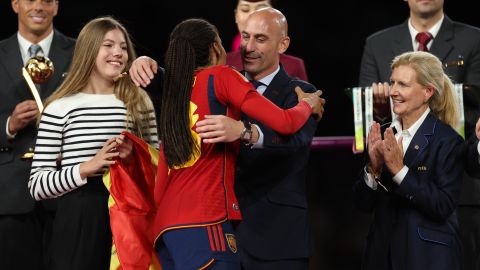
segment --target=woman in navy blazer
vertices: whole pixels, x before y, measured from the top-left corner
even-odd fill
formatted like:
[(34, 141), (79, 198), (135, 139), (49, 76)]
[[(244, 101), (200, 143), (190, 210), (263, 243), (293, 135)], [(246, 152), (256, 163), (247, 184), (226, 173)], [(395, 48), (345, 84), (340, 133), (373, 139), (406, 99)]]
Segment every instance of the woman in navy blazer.
[(424, 52), (408, 52), (398, 56), (393, 60), (391, 80), (392, 88), (390, 95), (393, 103), (393, 110), (397, 116), (382, 135), (379, 123), (373, 123), (368, 139), (368, 162), (354, 185), (355, 204), (363, 210), (374, 211), (374, 219), (367, 237), (367, 244), (364, 254), (362, 269), (395, 269), (416, 270), (441, 269), (450, 270), (461, 269), (461, 244), (458, 234), (458, 226), (456, 210), (460, 192), (464, 162), (464, 142), (452, 127), (456, 125), (458, 115), (452, 83), (443, 70), (441, 62), (432, 54)]

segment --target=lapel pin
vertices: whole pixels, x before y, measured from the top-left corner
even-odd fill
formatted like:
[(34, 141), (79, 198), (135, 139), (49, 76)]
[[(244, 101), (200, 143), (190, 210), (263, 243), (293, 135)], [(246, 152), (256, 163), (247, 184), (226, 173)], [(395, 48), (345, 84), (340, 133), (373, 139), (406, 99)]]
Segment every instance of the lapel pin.
[(414, 148), (416, 150), (418, 150), (419, 149), (419, 145), (415, 145)]

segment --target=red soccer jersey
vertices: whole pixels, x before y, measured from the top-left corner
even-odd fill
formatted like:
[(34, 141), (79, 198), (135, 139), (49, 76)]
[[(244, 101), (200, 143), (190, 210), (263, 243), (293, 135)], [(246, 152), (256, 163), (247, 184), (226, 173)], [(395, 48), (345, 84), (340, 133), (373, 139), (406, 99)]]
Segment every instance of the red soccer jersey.
[[(238, 203), (234, 193), (233, 185), (236, 159), (239, 142), (223, 144), (201, 144), (201, 152), (198, 158), (188, 162), (180, 168), (167, 169), (162, 151), (160, 156), (155, 191), (155, 199), (158, 207), (154, 225), (154, 234), (157, 238), (164, 232), (171, 229), (201, 226), (218, 223), (227, 220), (237, 220), (241, 219)], [(240, 119), (240, 109), (278, 131), (290, 134), (296, 132), (306, 121), (312, 111), (306, 102), (301, 102), (296, 107), (283, 111), (259, 95), (251, 84), (238, 72), (226, 66), (215, 66), (201, 70), (196, 73), (190, 102), (191, 112), (192, 135), (200, 144), (200, 139), (195, 132), (195, 123), (206, 115), (220, 114), (229, 116), (234, 119)]]

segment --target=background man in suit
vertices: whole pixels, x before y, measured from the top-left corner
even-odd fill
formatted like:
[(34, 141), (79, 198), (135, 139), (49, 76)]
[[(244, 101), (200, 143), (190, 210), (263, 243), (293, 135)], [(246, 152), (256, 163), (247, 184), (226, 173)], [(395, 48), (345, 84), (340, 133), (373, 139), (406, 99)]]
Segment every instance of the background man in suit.
[[(458, 224), (456, 216), (456, 208), (460, 193), (464, 163), (463, 158), (465, 154), (464, 141), (454, 129), (458, 120), (458, 114), (453, 86), (449, 78), (444, 74), (442, 63), (432, 54), (425, 52), (407, 52), (396, 57), (393, 62), (391, 80), (392, 84), (390, 95), (393, 101), (393, 110), (397, 116), (382, 137), (379, 123), (373, 123), (368, 138), (368, 164), (358, 178), (354, 188), (356, 205), (362, 210), (375, 212), (374, 219), (369, 231), (362, 269), (375, 270), (403, 269), (416, 270), (440, 269), (449, 270), (462, 270), (461, 256), (462, 245), (458, 233)], [(399, 131), (395, 135), (393, 129)]]
[[(234, 11), (235, 19), (239, 33), (235, 37), (232, 46), (232, 51), (227, 54), (227, 65), (233, 66), (238, 70), (244, 70), (240, 47), (241, 34), (245, 27), (246, 20), (251, 13), (261, 8), (270, 7), (274, 4), (274, 0), (238, 0), (237, 5)], [(280, 62), (289, 76), (298, 78), (299, 79), (307, 81), (308, 79), (303, 59), (282, 53), (280, 56)]]
[[(300, 131), (292, 136), (282, 136), (262, 125), (245, 117), (244, 121), (253, 123), (252, 127), (260, 131), (261, 137), (252, 148), (249, 141), (241, 147), (237, 165), (236, 185), (235, 189), (243, 218), (236, 231), (242, 266), (243, 269), (308, 269), (308, 260), (312, 250), (312, 244), (307, 213), (307, 203), (305, 191), (305, 172), (309, 156), (309, 149), (316, 127), (315, 119), (310, 119)], [(265, 8), (254, 12), (249, 16), (242, 33), (241, 48), (246, 77), (252, 80), (258, 91), (281, 108), (291, 108), (298, 102), (294, 89), (296, 85), (309, 92), (315, 89), (311, 84), (289, 77), (279, 62), (280, 55), (287, 49), (290, 41), (287, 32), (287, 21), (281, 12), (272, 8)], [(233, 141), (245, 133), (244, 123), (222, 116), (213, 116), (197, 123), (197, 131), (204, 141), (211, 143)]]
[[(446, 67), (445, 70), (454, 83), (462, 83), (477, 87), (477, 90), (464, 90), (465, 122), (466, 139), (474, 135), (475, 124), (479, 115), (479, 102), (478, 98), (480, 86), (480, 30), (471, 26), (453, 21), (445, 15), (443, 10), (444, 0), (422, 1), (408, 0), (410, 11), (410, 18), (403, 23), (375, 33), (367, 38), (362, 59), (359, 80), (359, 86), (369, 86), (373, 84), (375, 108), (375, 113), (382, 118), (389, 115), (389, 89), (390, 65), (392, 60), (395, 56), (408, 51), (418, 50), (420, 45), (416, 38), (417, 34), (421, 32), (429, 32), (433, 38), (426, 43), (427, 50), (438, 57)], [(458, 210), (461, 236), (464, 247), (465, 269), (480, 269), (480, 180), (472, 178), (465, 174), (463, 182), (461, 197)], [(463, 64), (459, 64), (459, 60), (463, 60)]]
[(30, 162), (19, 159), (29, 148), (34, 146), (36, 134), (35, 121), (39, 114), (37, 106), (21, 74), (21, 68), (30, 57), (29, 49), (32, 44), (38, 44), (41, 48), (38, 54), (48, 56), (54, 64), (55, 70), (53, 77), (46, 83), (41, 86), (40, 95), (44, 99), (50, 95), (60, 83), (63, 72), (67, 69), (74, 46), (74, 40), (65, 36), (53, 28), (53, 19), (56, 15), (58, 10), (58, 0), (12, 0), (11, 4), (14, 11), (18, 16), (18, 32), (5, 40), (0, 41), (0, 190), (0, 269), (41, 269), (47, 247), (45, 241), (48, 237), (48, 218), (45, 209), (33, 200), (28, 191), (27, 186), (30, 170)]

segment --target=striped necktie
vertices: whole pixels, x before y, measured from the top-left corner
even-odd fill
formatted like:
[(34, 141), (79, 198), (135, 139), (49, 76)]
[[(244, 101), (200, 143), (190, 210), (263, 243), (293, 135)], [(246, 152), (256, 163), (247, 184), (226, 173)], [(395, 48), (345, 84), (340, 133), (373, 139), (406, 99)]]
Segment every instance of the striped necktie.
[(37, 56), (42, 50), (41, 46), (37, 44), (33, 44), (29, 47), (28, 51), (30, 59), (31, 58)]
[(255, 80), (250, 80), (250, 81), (255, 88), (256, 89), (261, 86), (264, 85), (265, 85), (265, 84), (259, 81)]

